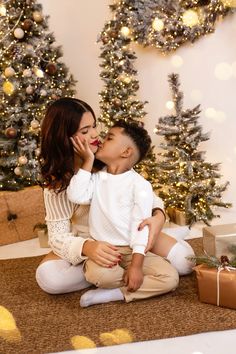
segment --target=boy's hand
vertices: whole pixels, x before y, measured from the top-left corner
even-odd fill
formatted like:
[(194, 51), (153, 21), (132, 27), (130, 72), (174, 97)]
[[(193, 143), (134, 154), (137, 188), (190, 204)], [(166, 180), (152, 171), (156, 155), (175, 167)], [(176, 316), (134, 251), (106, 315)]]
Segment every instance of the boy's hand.
[(143, 282), (143, 272), (141, 267), (137, 266), (135, 266), (131, 264), (128, 268), (125, 274), (124, 279), (125, 286), (127, 286), (127, 290), (131, 292), (134, 292), (139, 289)]
[(94, 161), (94, 155), (90, 148), (88, 143), (86, 139), (83, 140), (77, 136), (75, 136), (70, 138), (72, 142), (74, 149), (75, 152), (81, 157), (83, 161)]

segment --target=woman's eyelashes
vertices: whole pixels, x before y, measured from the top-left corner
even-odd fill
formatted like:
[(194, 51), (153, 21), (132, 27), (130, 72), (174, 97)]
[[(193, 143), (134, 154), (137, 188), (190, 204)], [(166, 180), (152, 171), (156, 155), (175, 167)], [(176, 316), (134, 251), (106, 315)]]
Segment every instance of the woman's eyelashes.
[(88, 134), (88, 130), (84, 131), (82, 131), (80, 132), (84, 135)]

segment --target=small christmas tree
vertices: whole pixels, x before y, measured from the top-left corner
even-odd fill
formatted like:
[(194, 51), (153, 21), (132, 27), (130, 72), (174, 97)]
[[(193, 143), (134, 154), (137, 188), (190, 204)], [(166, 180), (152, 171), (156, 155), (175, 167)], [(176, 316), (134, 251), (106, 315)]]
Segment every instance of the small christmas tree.
[(34, 0), (2, 0), (0, 6), (0, 83), (0, 190), (17, 190), (23, 187), (36, 184), (39, 177), (38, 159), (40, 151), (38, 145), (39, 141), (40, 123), (48, 103), (62, 96), (73, 96), (75, 82), (64, 64), (59, 60), (62, 55), (61, 48), (55, 45), (55, 38), (48, 30), (48, 17), (44, 17), (42, 13), (42, 6)]
[(173, 207), (185, 212), (187, 223), (191, 225), (195, 222), (202, 220), (208, 225), (210, 220), (218, 216), (213, 214), (212, 206), (224, 207), (228, 208), (232, 204), (221, 202), (221, 193), (225, 191), (229, 182), (219, 185), (215, 181), (221, 177), (219, 171), (220, 163), (211, 163), (205, 162), (203, 158), (204, 152), (196, 150), (201, 142), (209, 139), (209, 134), (204, 134), (201, 127), (198, 123), (199, 115), (201, 111), (199, 105), (192, 109), (183, 110), (183, 94), (179, 89), (179, 78), (177, 74), (171, 74), (169, 77), (169, 82), (172, 92), (175, 114), (160, 118), (156, 128), (156, 134), (164, 136), (164, 142), (159, 146), (166, 151), (158, 154), (162, 157), (157, 166), (158, 171), (159, 195), (163, 198), (166, 207)]

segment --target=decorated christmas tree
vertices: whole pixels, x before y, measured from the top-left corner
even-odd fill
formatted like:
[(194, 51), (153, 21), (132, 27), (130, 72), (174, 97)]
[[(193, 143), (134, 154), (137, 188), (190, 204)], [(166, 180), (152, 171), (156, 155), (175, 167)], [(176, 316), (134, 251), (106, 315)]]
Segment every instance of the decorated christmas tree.
[(164, 117), (160, 118), (156, 127), (156, 134), (160, 135), (164, 137), (164, 142), (159, 146), (165, 151), (158, 154), (162, 157), (157, 165), (158, 169), (159, 195), (163, 198), (166, 207), (177, 208), (185, 213), (188, 224), (192, 224), (197, 221), (203, 220), (207, 225), (213, 218), (219, 216), (214, 214), (212, 207), (215, 206), (228, 208), (232, 204), (222, 202), (221, 198), (222, 192), (226, 190), (228, 182), (221, 184), (217, 184), (217, 181), (221, 176), (219, 172), (220, 163), (211, 163), (204, 161), (204, 152), (197, 149), (200, 143), (209, 139), (209, 133), (203, 133), (202, 128), (198, 122), (200, 111), (199, 105), (192, 109), (183, 109), (183, 94), (179, 89), (179, 78), (177, 74), (171, 74), (169, 77), (169, 82), (172, 93), (172, 97), (175, 113)]
[[(99, 36), (99, 41), (102, 42), (101, 53), (101, 77), (104, 82), (104, 88), (100, 93), (101, 98), (100, 103), (100, 108), (101, 112), (100, 119), (104, 126), (104, 132), (118, 119), (141, 121), (146, 114), (144, 108), (146, 101), (142, 101), (138, 99), (137, 95), (139, 88), (139, 84), (135, 67), (136, 55), (132, 46), (133, 43), (137, 43), (145, 47), (150, 46), (155, 47), (160, 51), (165, 54), (175, 50), (187, 42), (192, 43), (204, 35), (214, 32), (215, 27), (218, 20), (235, 11), (235, 0), (131, 0), (114, 1), (110, 6), (113, 16), (112, 20), (107, 22)], [(154, 190), (157, 186), (156, 158), (152, 148), (146, 159), (134, 168), (152, 183)]]
[(101, 111), (100, 120), (107, 127), (111, 126), (116, 120), (122, 119), (132, 121), (138, 121), (145, 116), (144, 106), (145, 102), (142, 102), (137, 99), (137, 91), (139, 88), (137, 77), (137, 71), (134, 67), (133, 63), (136, 58), (135, 54), (129, 46), (131, 40), (128, 35), (129, 29), (125, 28), (120, 29), (119, 24), (114, 21), (110, 21), (105, 27), (99, 38), (103, 43), (101, 55), (102, 61), (100, 65), (102, 69), (100, 76), (105, 83), (105, 87), (100, 94), (101, 97), (100, 104)]
[[(101, 65), (102, 70), (100, 75), (105, 84), (105, 88), (100, 93), (101, 98), (100, 102), (101, 114), (99, 119), (103, 126), (103, 131), (106, 132), (109, 127), (117, 120), (122, 119), (126, 121), (135, 121), (143, 124), (142, 120), (146, 114), (144, 107), (147, 102), (140, 101), (137, 97), (137, 92), (139, 88), (139, 84), (137, 78), (137, 71), (134, 66), (134, 61), (136, 60), (136, 56), (130, 45), (131, 41), (128, 27), (120, 27), (120, 23), (116, 21), (110, 21), (105, 25), (104, 29), (100, 35), (99, 40), (103, 43), (101, 55), (102, 61)], [(154, 188), (156, 179), (156, 158), (152, 148), (145, 160), (134, 168), (151, 182)]]
[(42, 6), (34, 0), (1, 0), (0, 5), (0, 95), (1, 99), (0, 104), (0, 190), (17, 190), (27, 186), (36, 184), (39, 177), (38, 159), (40, 151), (38, 146), (39, 142), (40, 122), (49, 103), (62, 96), (73, 96), (75, 82), (66, 67), (60, 59), (62, 55), (61, 48), (55, 45), (55, 38), (48, 28), (48, 17), (43, 17)]

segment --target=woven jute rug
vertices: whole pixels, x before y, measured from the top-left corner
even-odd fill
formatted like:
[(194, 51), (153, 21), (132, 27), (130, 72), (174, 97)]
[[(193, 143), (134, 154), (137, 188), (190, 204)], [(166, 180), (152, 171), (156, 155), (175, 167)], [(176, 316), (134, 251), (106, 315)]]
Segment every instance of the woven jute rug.
[[(127, 304), (120, 302), (98, 305), (83, 309), (79, 305), (79, 301), (82, 291), (63, 295), (49, 295), (40, 290), (35, 280), (35, 271), (42, 257), (26, 258), (0, 261), (0, 354), (34, 354), (49, 353), (74, 349), (77, 339), (81, 341), (81, 337), (89, 346), (92, 342), (97, 346), (119, 343), (127, 341), (141, 341), (189, 335), (202, 332), (231, 329), (236, 328), (236, 311), (202, 303), (198, 300), (195, 274), (181, 277), (180, 284), (176, 291), (155, 298)], [(201, 253), (201, 238), (189, 241), (197, 253)], [(123, 336), (120, 340), (115, 337), (122, 332)]]

